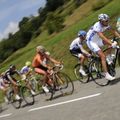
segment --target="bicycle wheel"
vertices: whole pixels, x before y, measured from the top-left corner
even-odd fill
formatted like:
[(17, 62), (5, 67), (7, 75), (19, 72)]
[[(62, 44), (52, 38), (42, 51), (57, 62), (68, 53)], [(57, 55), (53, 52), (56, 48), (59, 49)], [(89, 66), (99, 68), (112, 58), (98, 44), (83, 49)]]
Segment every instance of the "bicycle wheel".
[(43, 92), (42, 88), (40, 87), (42, 86), (38, 80), (34, 79), (32, 79), (31, 81), (30, 79), (30, 84), (32, 88), (36, 94), (37, 95)]
[(120, 67), (120, 50), (119, 48), (118, 57), (118, 63)]
[(116, 75), (115, 66), (114, 68), (114, 63), (109, 64), (111, 65), (107, 65), (108, 71), (110, 75), (114, 77)]
[(0, 114), (2, 111), (2, 103), (0, 103)]
[[(78, 64), (76, 64), (74, 68), (74, 72), (75, 76), (77, 79), (78, 80), (83, 83), (87, 83), (88, 81), (88, 76), (84, 76), (79, 72), (80, 66), (79, 62)], [(85, 66), (84, 69), (87, 74), (87, 70)]]
[(24, 86), (25, 87), (21, 87), (21, 91), (20, 91), (24, 101), (27, 103), (25, 104), (32, 105), (33, 105), (35, 101), (34, 98), (34, 97), (28, 88)]
[(16, 100), (15, 98), (14, 91), (13, 91), (9, 92), (9, 94), (8, 99), (10, 103), (11, 103), (14, 108), (19, 109), (21, 106), (21, 102), (23, 101), (19, 100)]
[(53, 98), (54, 93), (55, 95), (55, 86), (50, 86), (52, 85), (47, 84), (47, 88), (49, 89), (49, 92), (46, 93), (45, 91), (44, 94), (46, 98), (46, 100), (52, 100)]
[(89, 70), (92, 78), (95, 83), (100, 86), (104, 86), (108, 85), (109, 81), (105, 79), (105, 77), (103, 73), (102, 66), (100, 61), (99, 58), (97, 59), (92, 61), (90, 64)]
[(56, 84), (55, 82), (56, 85), (59, 89), (61, 93), (65, 95), (70, 94), (72, 94), (74, 90), (74, 85), (70, 77), (66, 74), (62, 72), (58, 72), (56, 75)]

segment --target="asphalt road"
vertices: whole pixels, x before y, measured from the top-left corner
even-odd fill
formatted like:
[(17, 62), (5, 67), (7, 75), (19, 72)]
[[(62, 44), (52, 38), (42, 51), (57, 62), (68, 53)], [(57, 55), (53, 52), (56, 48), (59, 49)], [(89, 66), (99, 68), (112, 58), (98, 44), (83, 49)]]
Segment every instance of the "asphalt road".
[[(74, 82), (75, 90), (73, 94), (62, 97), (57, 98), (51, 101), (47, 101), (45, 100), (45, 96), (41, 95), (36, 96), (35, 99), (36, 100), (34, 105), (30, 106), (24, 106), (24, 104), (23, 103), (22, 108), (15, 110), (11, 105), (7, 105), (3, 104), (3, 110), (0, 114), (0, 120), (120, 120), (120, 80), (119, 78), (113, 81), (112, 81), (110, 85), (103, 87), (101, 87), (97, 85), (92, 81), (86, 84), (83, 84), (78, 81)], [(119, 77), (120, 71), (120, 69), (118, 69), (117, 72), (117, 77)]]

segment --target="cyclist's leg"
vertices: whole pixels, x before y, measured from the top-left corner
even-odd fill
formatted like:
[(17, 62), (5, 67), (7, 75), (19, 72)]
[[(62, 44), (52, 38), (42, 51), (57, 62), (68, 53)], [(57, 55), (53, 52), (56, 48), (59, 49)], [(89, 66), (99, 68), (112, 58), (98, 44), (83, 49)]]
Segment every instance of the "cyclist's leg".
[(70, 51), (70, 52), (73, 56), (78, 58), (80, 62), (80, 67), (79, 72), (84, 76), (86, 76), (87, 75), (84, 70), (83, 67), (85, 59), (85, 57), (82, 53), (80, 49), (73, 49), (71, 50)]
[(10, 79), (10, 81), (12, 85), (11, 87), (13, 87), (13, 89), (16, 100), (20, 100), (21, 99), (19, 95), (19, 89), (17, 84), (17, 80), (15, 78), (11, 77), (12, 81)]
[(88, 47), (92, 50), (90, 51), (94, 51), (93, 52), (98, 54), (101, 60), (102, 65), (103, 69), (103, 70), (105, 73), (105, 77), (107, 80), (111, 80), (115, 79), (115, 78), (111, 76), (108, 72), (106, 62), (106, 58), (104, 53), (101, 49), (100, 47), (104, 46), (103, 45), (102, 41), (100, 38), (99, 40), (95, 41), (97, 40), (89, 41), (87, 41), (87, 43)]
[(46, 71), (42, 69), (38, 68), (33, 69), (35, 70), (35, 72), (43, 76), (41, 80), (42, 80), (42, 87), (45, 92), (49, 92), (48, 88), (46, 86), (48, 79), (49, 81), (47, 70)]

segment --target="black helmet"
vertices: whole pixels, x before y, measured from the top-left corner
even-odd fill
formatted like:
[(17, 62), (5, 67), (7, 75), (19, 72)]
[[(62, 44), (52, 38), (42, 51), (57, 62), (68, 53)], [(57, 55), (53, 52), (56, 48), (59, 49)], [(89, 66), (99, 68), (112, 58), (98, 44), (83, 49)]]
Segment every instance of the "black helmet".
[(11, 65), (10, 64), (9, 69), (15, 70), (16, 68), (16, 66), (15, 65)]

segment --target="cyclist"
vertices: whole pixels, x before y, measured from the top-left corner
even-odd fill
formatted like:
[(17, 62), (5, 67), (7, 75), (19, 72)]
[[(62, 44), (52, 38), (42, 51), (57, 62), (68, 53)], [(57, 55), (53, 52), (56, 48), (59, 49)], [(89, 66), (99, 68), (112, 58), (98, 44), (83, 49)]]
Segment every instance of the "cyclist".
[(31, 86), (28, 81), (30, 79), (28, 77), (32, 75), (32, 68), (30, 67), (31, 65), (31, 63), (32, 62), (28, 61), (25, 63), (25, 67), (24, 65), (20, 71), (20, 73), (23, 81), (24, 79), (27, 84), (27, 86), (30, 90), (32, 94), (33, 95), (37, 94), (33, 91)]
[(109, 24), (109, 16), (106, 14), (99, 14), (98, 17), (98, 22), (97, 22), (91, 27), (87, 33), (86, 37), (87, 41), (87, 44), (91, 51), (92, 51), (98, 54), (98, 55), (101, 59), (102, 66), (105, 73), (105, 78), (108, 80), (112, 80), (116, 78), (114, 77), (112, 77), (108, 72), (106, 64), (106, 58), (104, 53), (101, 48), (101, 47), (105, 45), (112, 46), (112, 48), (115, 48), (117, 44), (117, 42), (113, 42), (113, 44), (110, 39), (105, 36), (104, 33), (105, 31), (109, 31), (114, 35), (120, 38), (120, 36), (118, 32), (112, 29), (110, 25)]
[(48, 55), (45, 54), (46, 51), (44, 47), (40, 45), (41, 46), (37, 46), (36, 49), (37, 54), (35, 56), (32, 62), (32, 66), (34, 67), (35, 72), (43, 76), (43, 83), (42, 87), (45, 92), (49, 92), (48, 88), (47, 88), (46, 84), (49, 80), (49, 72), (51, 69), (50, 65), (48, 64), (46, 64), (46, 60), (48, 60), (55, 64), (61, 64), (59, 63), (61, 62), (57, 61)]
[(28, 77), (26, 76), (29, 76), (31, 74), (32, 70), (33, 69), (29, 66), (31, 66), (31, 62), (29, 61), (28, 60), (25, 64), (25, 67), (24, 65), (20, 71), (23, 81), (24, 80)]
[(14, 77), (15, 73), (16, 74), (20, 76), (20, 73), (16, 70), (16, 66), (14, 65), (10, 65), (9, 69), (5, 71), (5, 73), (4, 77), (7, 81), (11, 83), (14, 91), (16, 100), (20, 100), (21, 99), (19, 95), (18, 94), (18, 88), (17, 81)]
[(78, 37), (72, 41), (72, 43), (70, 45), (70, 53), (76, 57), (79, 58), (81, 65), (79, 71), (83, 76), (86, 76), (87, 75), (83, 69), (84, 62), (86, 57), (90, 56), (90, 54), (84, 49), (83, 45), (85, 44), (86, 40), (86, 32), (84, 30), (80, 30), (78, 33)]
[(119, 17), (116, 24), (117, 30), (120, 34), (120, 17)]
[(2, 90), (4, 97), (5, 102), (8, 103), (9, 101), (7, 97), (7, 93), (9, 84), (5, 78), (4, 75), (4, 73), (1, 73), (0, 78), (0, 90)]

